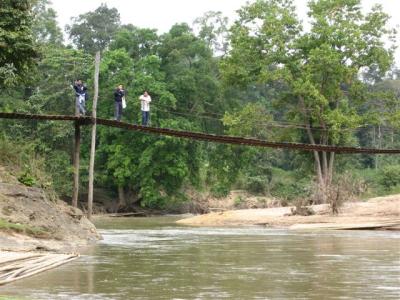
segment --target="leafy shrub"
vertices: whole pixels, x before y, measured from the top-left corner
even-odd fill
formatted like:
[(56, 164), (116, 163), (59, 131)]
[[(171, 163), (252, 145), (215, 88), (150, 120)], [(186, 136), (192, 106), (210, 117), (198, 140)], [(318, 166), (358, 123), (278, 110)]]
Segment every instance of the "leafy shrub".
[(211, 194), (215, 197), (220, 198), (225, 197), (229, 194), (230, 190), (230, 187), (226, 185), (221, 183), (218, 183), (212, 187), (211, 190)]
[(244, 203), (244, 199), (240, 196), (237, 196), (234, 200), (234, 205), (235, 207), (239, 207)]
[(272, 186), (271, 191), (271, 195), (278, 198), (282, 198), (288, 200), (292, 200), (298, 198), (303, 187), (295, 183), (291, 182), (277, 182)]
[(37, 180), (35, 178), (31, 173), (30, 169), (26, 169), (24, 173), (18, 177), (18, 181), (27, 186), (31, 187), (36, 185), (37, 184)]
[(266, 187), (268, 180), (267, 176), (256, 176), (252, 177), (248, 177), (248, 180), (246, 186), (246, 190), (252, 193), (260, 194), (264, 194), (266, 191)]
[(399, 185), (400, 185), (400, 165), (391, 165), (384, 167), (379, 173), (379, 183), (383, 186), (384, 186), (386, 190), (390, 190), (395, 187)]

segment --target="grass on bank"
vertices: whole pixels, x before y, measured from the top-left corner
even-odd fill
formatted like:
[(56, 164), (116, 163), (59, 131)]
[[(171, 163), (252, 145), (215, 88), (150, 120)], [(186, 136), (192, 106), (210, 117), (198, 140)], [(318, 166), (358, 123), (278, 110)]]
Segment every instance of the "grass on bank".
[(9, 222), (8, 221), (1, 218), (0, 219), (0, 231), (10, 232), (14, 232), (28, 235), (33, 237), (40, 238), (44, 238), (49, 236), (49, 234), (45, 229), (38, 227), (30, 226), (22, 224), (18, 224)]

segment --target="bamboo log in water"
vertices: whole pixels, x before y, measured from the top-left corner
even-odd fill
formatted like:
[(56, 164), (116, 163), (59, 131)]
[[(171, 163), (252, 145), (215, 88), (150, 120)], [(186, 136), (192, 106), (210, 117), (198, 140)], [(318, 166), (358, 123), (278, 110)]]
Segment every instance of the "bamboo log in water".
[[(1, 262), (2, 267), (0, 269), (0, 285), (2, 285), (37, 274), (39, 273), (56, 267), (69, 262), (80, 257), (76, 254), (32, 254), (34, 255), (23, 256), (20, 258), (12, 258)], [(1, 251), (0, 254), (1, 257)]]

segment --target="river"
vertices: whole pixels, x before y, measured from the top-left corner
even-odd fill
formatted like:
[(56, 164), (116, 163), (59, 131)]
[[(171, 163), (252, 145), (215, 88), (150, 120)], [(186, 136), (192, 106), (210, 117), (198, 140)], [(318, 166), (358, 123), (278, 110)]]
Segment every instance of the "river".
[(61, 267), (0, 288), (0, 294), (23, 299), (173, 299), (400, 299), (400, 236), (397, 232), (377, 231), (350, 231), (298, 232), (268, 229), (261, 227), (215, 228), (198, 228), (175, 226), (173, 218), (130, 218), (124, 219), (103, 220), (97, 224), (104, 238), (99, 244), (85, 252), (81, 259)]

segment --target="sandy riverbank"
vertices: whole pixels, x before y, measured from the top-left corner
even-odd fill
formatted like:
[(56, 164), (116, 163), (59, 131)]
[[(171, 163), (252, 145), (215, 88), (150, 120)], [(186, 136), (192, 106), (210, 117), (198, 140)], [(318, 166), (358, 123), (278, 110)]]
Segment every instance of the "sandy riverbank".
[(373, 225), (386, 224), (393, 229), (400, 229), (400, 195), (393, 195), (391, 196), (374, 198), (367, 201), (345, 203), (338, 216), (331, 216), (328, 205), (316, 205), (311, 207), (315, 214), (310, 216), (297, 216), (291, 214), (291, 207), (284, 207), (261, 209), (232, 210), (221, 212), (216, 212), (184, 219), (178, 221), (179, 224), (195, 226), (232, 226), (255, 225), (263, 225), (270, 227), (300, 229), (312, 228), (315, 229), (322, 228), (331, 229), (353, 229), (373, 227), (367, 225)]

